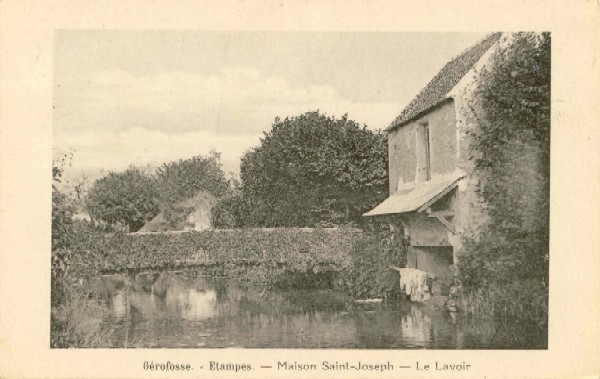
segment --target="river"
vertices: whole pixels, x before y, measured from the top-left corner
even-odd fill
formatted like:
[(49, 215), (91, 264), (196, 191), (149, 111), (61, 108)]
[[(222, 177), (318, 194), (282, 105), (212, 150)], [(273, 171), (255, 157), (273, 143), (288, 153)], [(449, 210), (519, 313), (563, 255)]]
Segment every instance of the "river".
[(137, 280), (124, 280), (118, 277), (103, 278), (103, 291), (111, 313), (104, 321), (115, 328), (120, 345), (128, 347), (161, 348), (312, 348), (451, 349), (545, 349), (547, 345), (547, 329), (515, 322), (484, 319), (451, 318), (447, 313), (407, 301), (384, 303), (357, 304), (343, 294), (330, 290), (291, 290), (269, 289), (239, 280), (205, 277), (193, 272), (162, 272), (158, 278), (138, 276)]

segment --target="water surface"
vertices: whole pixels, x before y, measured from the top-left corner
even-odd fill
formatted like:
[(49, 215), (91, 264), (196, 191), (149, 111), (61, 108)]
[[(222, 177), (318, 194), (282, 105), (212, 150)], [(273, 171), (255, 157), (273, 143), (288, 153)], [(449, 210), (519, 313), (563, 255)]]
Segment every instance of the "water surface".
[(269, 289), (240, 281), (198, 276), (195, 272), (172, 273), (164, 272), (131, 280), (107, 279), (105, 288), (111, 315), (105, 321), (116, 327), (120, 344), (129, 347), (210, 348), (238, 347), (255, 348), (341, 348), (430, 349), (545, 349), (547, 345), (547, 330), (536, 326), (495, 320), (476, 320), (459, 317), (452, 319), (447, 313), (409, 302), (369, 304), (356, 304), (348, 297), (332, 290), (281, 290)]

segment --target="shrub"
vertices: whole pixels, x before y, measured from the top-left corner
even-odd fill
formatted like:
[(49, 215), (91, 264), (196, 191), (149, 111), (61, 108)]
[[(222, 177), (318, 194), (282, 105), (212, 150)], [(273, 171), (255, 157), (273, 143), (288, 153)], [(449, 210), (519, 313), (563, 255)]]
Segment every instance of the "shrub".
[(397, 273), (389, 269), (389, 266), (406, 267), (408, 241), (387, 231), (367, 232), (352, 245), (351, 256), (352, 263), (346, 277), (346, 284), (350, 293), (354, 296), (362, 298), (383, 297), (392, 299), (401, 295)]
[(247, 221), (246, 216), (248, 210), (246, 202), (240, 192), (237, 191), (221, 198), (211, 211), (211, 219), (213, 227), (218, 228), (240, 228), (246, 226)]
[(173, 267), (176, 261), (200, 259), (220, 264), (233, 264), (245, 262), (272, 266), (276, 263), (301, 271), (325, 269), (341, 269), (348, 266), (348, 253), (351, 249), (353, 241), (362, 234), (352, 229), (340, 229), (331, 230), (277, 229), (272, 230), (248, 229), (225, 231), (214, 231), (192, 232), (177, 234), (129, 235), (119, 233), (105, 234), (93, 229), (79, 233), (73, 247), (74, 253), (72, 265), (79, 275), (87, 277), (105, 270), (117, 270), (125, 268), (151, 268)]

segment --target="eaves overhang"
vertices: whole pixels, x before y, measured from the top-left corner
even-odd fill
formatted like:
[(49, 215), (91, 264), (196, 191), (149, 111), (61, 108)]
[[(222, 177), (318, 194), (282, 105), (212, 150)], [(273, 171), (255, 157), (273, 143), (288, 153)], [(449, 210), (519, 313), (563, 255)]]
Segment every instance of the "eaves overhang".
[(458, 186), (459, 181), (465, 177), (463, 173), (450, 176), (441, 177), (435, 180), (418, 183), (413, 187), (400, 190), (389, 197), (370, 211), (363, 214), (364, 217), (370, 217), (387, 215), (402, 214), (413, 212), (421, 213), (426, 210), (445, 195)]

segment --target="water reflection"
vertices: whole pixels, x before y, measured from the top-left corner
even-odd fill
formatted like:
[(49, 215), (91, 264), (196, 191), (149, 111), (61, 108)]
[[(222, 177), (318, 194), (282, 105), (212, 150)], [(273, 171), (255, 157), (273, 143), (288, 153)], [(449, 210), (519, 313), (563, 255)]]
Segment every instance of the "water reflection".
[(404, 341), (408, 344), (412, 344), (417, 347), (426, 347), (429, 341), (431, 341), (433, 332), (432, 327), (431, 317), (425, 314), (419, 309), (414, 306), (410, 308), (409, 313), (403, 316), (401, 321), (402, 335)]
[(263, 347), (286, 348), (300, 347), (311, 348), (395, 348), (466, 349), (546, 348), (547, 330), (526, 325), (467, 320), (459, 317), (455, 323), (445, 314), (409, 302), (393, 304), (354, 304), (349, 298), (330, 290), (311, 290), (269, 291), (241, 282), (198, 277), (193, 273), (163, 273), (158, 276), (152, 275), (147, 278), (119, 279), (127, 282), (123, 287), (111, 285), (109, 301), (111, 316), (107, 321), (117, 326), (122, 343), (129, 347)]

